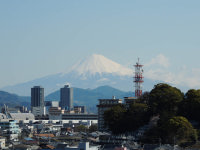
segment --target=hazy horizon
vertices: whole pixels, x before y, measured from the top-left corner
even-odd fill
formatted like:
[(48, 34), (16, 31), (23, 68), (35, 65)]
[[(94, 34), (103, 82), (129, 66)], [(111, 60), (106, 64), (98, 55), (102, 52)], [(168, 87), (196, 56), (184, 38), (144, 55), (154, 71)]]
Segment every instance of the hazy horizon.
[(172, 84), (178, 87), (200, 88), (200, 64), (198, 63), (200, 52), (200, 45), (199, 41), (200, 35), (200, 19), (199, 21), (200, 13), (199, 7), (200, 1), (195, 0), (193, 1), (180, 0), (174, 1), (161, 1), (157, 0), (147, 1), (134, 1), (130, 0), (124, 1), (113, 0), (109, 1), (93, 1), (89, 0), (81, 1), (68, 1), (64, 0), (56, 1), (51, 0), (37, 1), (0, 1), (0, 16), (1, 20), (0, 29), (0, 66), (1, 70), (0, 81), (0, 87), (21, 83), (49, 75), (64, 72), (79, 60), (84, 58), (93, 54), (100, 54), (118, 63), (134, 70), (133, 66), (139, 57), (144, 66), (144, 76), (149, 79), (154, 80), (158, 79)]

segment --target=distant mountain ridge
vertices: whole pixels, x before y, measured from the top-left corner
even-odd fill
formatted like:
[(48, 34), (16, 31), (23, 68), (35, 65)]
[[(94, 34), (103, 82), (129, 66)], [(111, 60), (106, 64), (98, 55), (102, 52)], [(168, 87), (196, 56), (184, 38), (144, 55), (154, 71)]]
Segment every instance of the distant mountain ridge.
[(0, 91), (0, 107), (1, 107), (5, 104), (11, 107), (22, 105), (25, 106), (30, 107), (30, 97), (26, 96), (27, 97), (23, 96), (19, 96), (15, 94), (7, 93), (9, 92)]
[[(111, 99), (113, 95), (114, 96), (117, 98), (123, 99), (123, 97), (132, 96), (134, 96), (134, 93), (130, 92), (126, 92), (113, 88), (109, 86), (100, 86), (100, 87), (93, 89), (89, 89), (73, 88), (74, 90), (74, 95), (73, 97), (74, 101), (74, 105), (83, 105), (87, 107), (90, 113), (91, 112), (95, 112), (96, 110), (96, 106), (98, 103), (98, 99)], [(31, 97), (17, 96), (19, 95), (8, 93), (9, 92), (0, 91), (0, 106), (2, 107), (4, 103), (10, 107), (12, 107), (22, 105), (27, 106), (30, 108)], [(50, 94), (45, 97), (45, 101), (52, 101), (57, 100), (55, 101), (60, 101), (60, 91), (58, 90)]]
[(1, 89), (1, 90), (26, 96), (30, 95), (30, 91), (31, 87), (38, 85), (42, 85), (45, 89), (45, 95), (47, 95), (59, 89), (65, 85), (67, 83), (74, 87), (83, 88), (95, 88), (101, 86), (108, 85), (121, 90), (125, 91), (129, 91), (134, 88), (133, 87), (133, 78), (132, 78), (134, 70), (127, 68), (101, 55), (94, 54), (80, 61), (67, 70), (60, 73), (55, 74), (47, 76), (37, 79), (23, 83), (18, 84), (13, 86), (8, 86)]
[[(93, 89), (89, 89), (73, 88), (74, 94), (74, 98), (73, 96), (74, 101), (74, 105), (78, 105), (95, 106), (97, 103), (98, 105), (98, 99), (111, 99), (113, 95), (114, 96), (117, 98), (123, 99), (125, 97), (130, 96), (134, 96), (134, 93), (130, 92), (124, 92), (120, 90), (113, 88), (109, 86), (100, 86), (100, 87)], [(56, 100), (60, 100), (60, 92), (59, 90), (50, 94), (45, 97), (45, 100), (51, 100), (49, 101)]]

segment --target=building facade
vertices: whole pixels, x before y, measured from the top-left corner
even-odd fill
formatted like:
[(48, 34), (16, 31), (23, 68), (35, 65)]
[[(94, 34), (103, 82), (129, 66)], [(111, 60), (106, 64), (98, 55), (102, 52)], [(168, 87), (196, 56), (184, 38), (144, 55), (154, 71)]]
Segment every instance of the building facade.
[(87, 113), (86, 110), (86, 106), (74, 106), (74, 113), (79, 113), (77, 114), (85, 113), (83, 114)]
[(21, 131), (19, 127), (19, 124), (18, 126), (16, 120), (8, 120), (10, 121), (6, 121), (0, 122), (0, 126), (2, 131), (3, 131), (3, 136), (7, 137), (7, 139), (12, 140), (17, 140), (18, 138), (18, 136)]
[(60, 107), (63, 109), (68, 110), (72, 110), (73, 108), (73, 88), (70, 88), (69, 85), (65, 85), (63, 89), (62, 87), (60, 90)]
[(46, 115), (46, 107), (32, 107), (32, 114), (34, 114), (34, 116), (42, 116)]
[(136, 103), (137, 98), (135, 97), (124, 97), (124, 103), (126, 106), (130, 106), (129, 105), (134, 103), (135, 101)]
[(94, 121), (98, 119), (98, 116), (95, 114), (68, 114), (64, 113), (62, 116), (62, 120), (94, 120)]
[(35, 87), (31, 88), (31, 108), (34, 107), (44, 107), (44, 88), (40, 86), (33, 86)]
[(98, 109), (98, 130), (101, 131), (106, 131), (107, 129), (104, 125), (104, 120), (103, 115), (104, 117), (104, 112), (114, 106), (120, 104), (122, 104), (122, 99), (115, 99), (115, 97), (111, 98), (113, 99), (99, 99), (99, 105), (97, 105)]
[(49, 110), (49, 120), (62, 120), (62, 114), (64, 114), (64, 110), (61, 109), (61, 107), (50, 107)]
[(52, 107), (59, 107), (59, 101), (45, 101), (46, 114), (49, 114), (49, 109)]

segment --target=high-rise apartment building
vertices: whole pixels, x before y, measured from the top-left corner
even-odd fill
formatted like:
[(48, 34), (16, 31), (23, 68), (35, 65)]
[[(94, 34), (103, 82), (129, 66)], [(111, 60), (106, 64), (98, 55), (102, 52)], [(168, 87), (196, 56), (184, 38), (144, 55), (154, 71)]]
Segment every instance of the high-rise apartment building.
[(69, 85), (65, 85), (63, 89), (62, 87), (60, 90), (60, 107), (63, 109), (68, 110), (72, 110), (73, 108), (73, 88), (70, 88)]
[(44, 88), (40, 86), (33, 86), (35, 87), (31, 88), (31, 108), (34, 107), (44, 107)]

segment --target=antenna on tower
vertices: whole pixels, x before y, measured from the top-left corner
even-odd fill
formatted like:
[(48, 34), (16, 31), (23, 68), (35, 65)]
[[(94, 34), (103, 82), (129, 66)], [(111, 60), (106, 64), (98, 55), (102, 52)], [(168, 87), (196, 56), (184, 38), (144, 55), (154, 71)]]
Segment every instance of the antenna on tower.
[(135, 70), (135, 74), (134, 78), (135, 86), (135, 97), (137, 97), (137, 98), (142, 95), (142, 83), (144, 82), (143, 79), (143, 70), (142, 67), (144, 66), (139, 63), (139, 57), (138, 59), (138, 63), (137, 61), (135, 66), (134, 64)]

